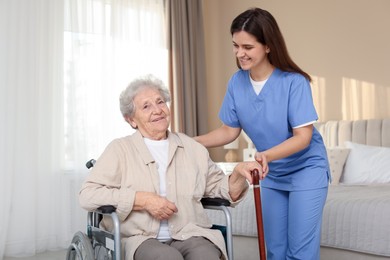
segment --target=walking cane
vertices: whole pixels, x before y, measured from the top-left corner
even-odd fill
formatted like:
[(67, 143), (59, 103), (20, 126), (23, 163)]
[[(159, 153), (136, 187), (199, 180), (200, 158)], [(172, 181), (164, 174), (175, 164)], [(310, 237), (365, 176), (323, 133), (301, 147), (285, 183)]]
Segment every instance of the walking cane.
[(258, 238), (258, 242), (260, 258), (262, 260), (266, 260), (265, 243), (263, 226), (262, 211), (261, 199), (260, 190), (259, 179), (260, 179), (259, 175), (259, 171), (256, 169), (251, 172), (251, 173), (253, 181), (253, 185), (255, 204), (256, 214), (257, 226)]

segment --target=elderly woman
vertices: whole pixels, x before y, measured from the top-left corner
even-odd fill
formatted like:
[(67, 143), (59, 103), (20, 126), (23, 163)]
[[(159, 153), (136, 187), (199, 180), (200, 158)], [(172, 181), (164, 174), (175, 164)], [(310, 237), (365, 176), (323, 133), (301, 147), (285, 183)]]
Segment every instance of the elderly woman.
[[(170, 96), (162, 81), (151, 76), (134, 80), (120, 95), (120, 109), (125, 120), (136, 130), (135, 134), (114, 140), (108, 146), (98, 160), (82, 187), (79, 198), (81, 206), (87, 210), (94, 210), (103, 205), (114, 205), (121, 222), (122, 247), (125, 253), (125, 259), (167, 259), (171, 260), (182, 259), (226, 259), (226, 250), (223, 237), (220, 231), (210, 229), (211, 224), (200, 202), (202, 197), (219, 197), (227, 199), (234, 205), (240, 201), (246, 194), (251, 178), (250, 171), (262, 168), (257, 162), (238, 163), (231, 175), (225, 175), (210, 158), (206, 148), (192, 138), (180, 133), (173, 133), (168, 130), (170, 123), (170, 111), (166, 103), (170, 101)], [(113, 228), (108, 219), (103, 219), (103, 227), (109, 229)]]

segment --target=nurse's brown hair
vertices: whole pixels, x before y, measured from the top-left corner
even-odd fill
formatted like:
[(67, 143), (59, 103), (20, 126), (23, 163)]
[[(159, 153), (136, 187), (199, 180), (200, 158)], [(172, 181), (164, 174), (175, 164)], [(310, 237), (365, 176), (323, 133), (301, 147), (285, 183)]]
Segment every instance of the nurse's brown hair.
[[(258, 8), (251, 8), (238, 15), (232, 22), (230, 29), (231, 35), (237, 32), (244, 31), (254, 36), (260, 44), (267, 45), (270, 50), (268, 54), (268, 58), (271, 64), (283, 71), (294, 72), (301, 74), (310, 81), (312, 81), (310, 75), (301, 69), (291, 58), (288, 52), (283, 36), (275, 19), (268, 11)], [(237, 59), (236, 61), (238, 66), (240, 69), (240, 66)]]

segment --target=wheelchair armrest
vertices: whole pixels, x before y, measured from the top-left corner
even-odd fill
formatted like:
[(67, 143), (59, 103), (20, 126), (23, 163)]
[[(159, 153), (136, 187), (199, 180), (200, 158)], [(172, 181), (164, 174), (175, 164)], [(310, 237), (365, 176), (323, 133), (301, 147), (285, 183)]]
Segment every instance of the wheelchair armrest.
[(108, 215), (112, 218), (118, 218), (118, 217), (115, 212), (116, 210), (116, 208), (114, 206), (110, 205), (103, 205), (105, 206), (100, 206), (100, 207), (93, 211), (89, 211), (88, 214), (88, 225), (90, 226), (99, 227), (99, 224), (103, 217), (103, 215)]
[[(112, 251), (114, 255), (115, 255), (113, 259), (121, 260), (121, 244), (120, 221), (118, 216), (115, 211), (117, 211), (115, 207), (111, 205), (105, 205), (100, 207), (93, 211), (88, 211), (88, 215), (87, 234), (89, 238), (93, 241), (93, 245), (101, 245), (106, 248)], [(112, 221), (113, 226), (113, 230), (109, 231), (104, 229), (100, 227), (100, 223), (103, 217), (103, 215), (108, 216)], [(93, 259), (89, 258), (87, 255), (88, 259)]]
[(229, 201), (225, 199), (219, 198), (202, 198), (201, 201), (203, 206), (227, 206), (227, 207), (231, 205)]
[(105, 214), (109, 214), (113, 212), (115, 212), (116, 208), (114, 206), (110, 205), (104, 205), (106, 206), (102, 206), (97, 209), (96, 212)]

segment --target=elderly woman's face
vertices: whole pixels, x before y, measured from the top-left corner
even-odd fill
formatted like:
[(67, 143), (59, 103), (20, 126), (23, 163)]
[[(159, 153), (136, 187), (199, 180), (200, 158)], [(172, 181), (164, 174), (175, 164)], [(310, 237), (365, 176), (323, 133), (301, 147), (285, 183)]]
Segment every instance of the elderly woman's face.
[(138, 93), (134, 98), (135, 110), (134, 116), (128, 120), (131, 125), (139, 130), (144, 137), (149, 138), (155, 140), (159, 140), (167, 138), (167, 130), (169, 126), (170, 122), (170, 111), (168, 107), (163, 98), (158, 90), (151, 88), (145, 88)]

